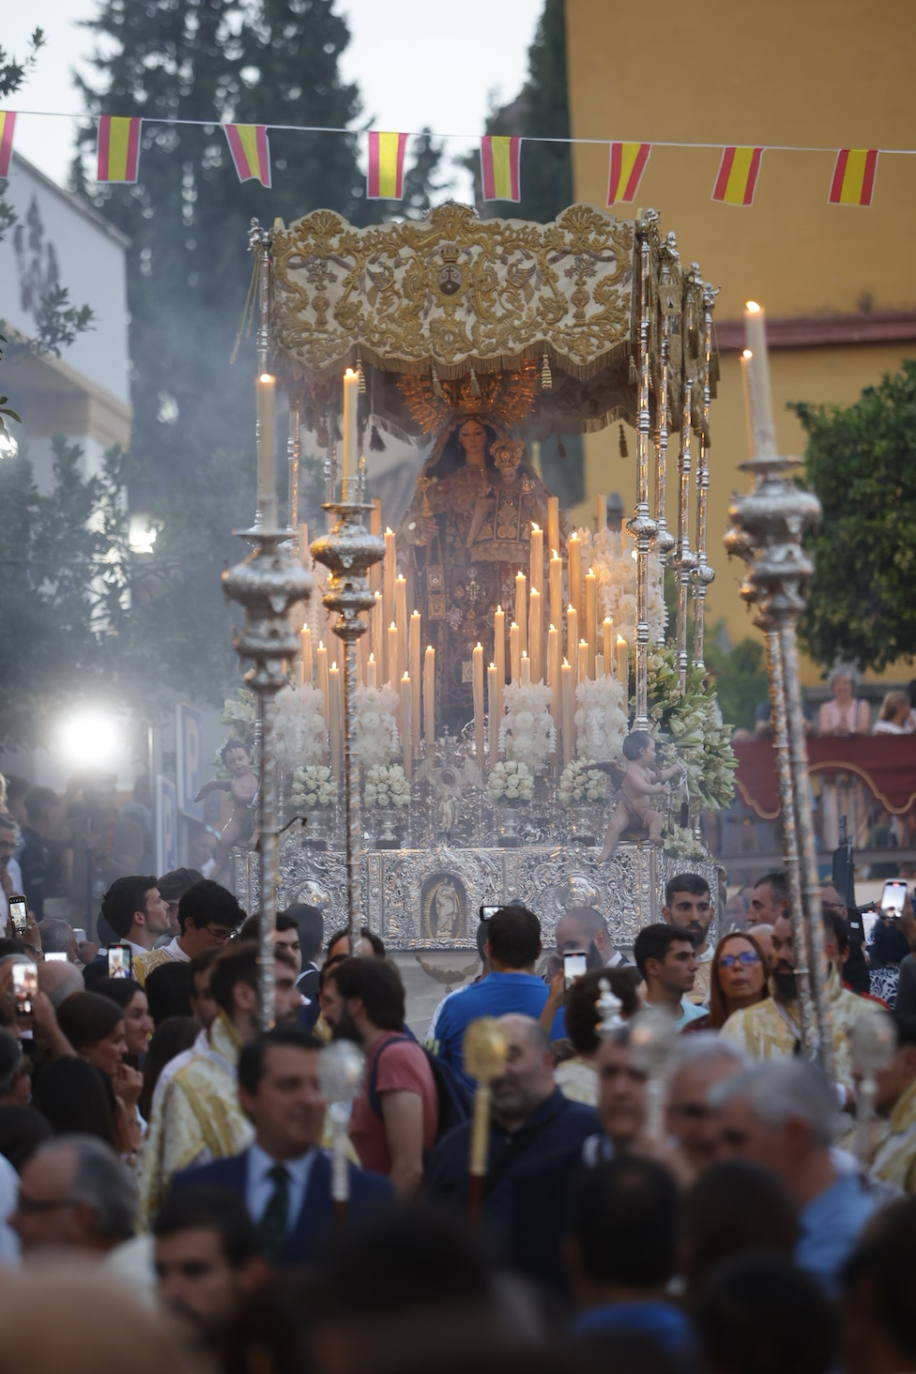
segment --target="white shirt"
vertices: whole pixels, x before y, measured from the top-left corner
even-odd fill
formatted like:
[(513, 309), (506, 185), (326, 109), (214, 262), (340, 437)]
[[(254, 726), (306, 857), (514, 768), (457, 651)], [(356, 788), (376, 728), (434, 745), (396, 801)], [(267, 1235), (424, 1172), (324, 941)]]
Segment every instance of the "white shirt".
[(164, 947), (163, 952), (167, 955), (169, 959), (185, 962), (190, 962), (190, 956), (183, 950), (178, 942), (179, 938), (176, 936)]
[(288, 1229), (292, 1229), (301, 1211), (313, 1162), (318, 1152), (313, 1148), (293, 1160), (276, 1161), (255, 1143), (249, 1149), (245, 1202), (250, 1216), (256, 1224), (260, 1221), (275, 1191), (275, 1181), (269, 1177), (270, 1171), (279, 1163), (283, 1164), (289, 1176), (289, 1196)]

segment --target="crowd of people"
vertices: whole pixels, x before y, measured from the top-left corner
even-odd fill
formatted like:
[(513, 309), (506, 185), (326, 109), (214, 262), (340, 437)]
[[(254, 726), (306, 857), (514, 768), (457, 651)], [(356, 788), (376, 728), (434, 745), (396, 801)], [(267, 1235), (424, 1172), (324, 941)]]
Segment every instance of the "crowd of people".
[[(300, 1367), (318, 1374), (474, 1367), (672, 1371), (901, 1371), (916, 1366), (912, 1303), (916, 1263), (916, 1008), (907, 1001), (916, 955), (902, 960), (894, 1010), (868, 990), (840, 896), (830, 884), (821, 892), (836, 1079), (801, 1054), (798, 965), (784, 875), (764, 874), (737, 912), (719, 913), (704, 877), (685, 871), (669, 881), (657, 917), (624, 952), (595, 908), (568, 908), (548, 941), (535, 911), (504, 905), (479, 924), (480, 975), (440, 1002), (422, 1040), (411, 1025), (401, 975), (375, 932), (326, 932), (320, 909), (294, 905), (277, 917), (274, 950), (275, 1028), (259, 1029), (258, 915), (247, 916), (229, 890), (191, 869), (161, 875), (119, 874), (104, 892), (97, 916), (119, 961), (51, 914), (0, 936), (0, 1239), (10, 1349), (29, 1306), (31, 1266), (42, 1260), (41, 1297), (87, 1335), (79, 1358), (115, 1358), (110, 1319), (85, 1326), (86, 1294), (104, 1295), (130, 1349), (144, 1341), (149, 1364), (258, 1373)], [(366, 1068), (347, 1125), (346, 1184), (336, 1175), (321, 1059), (341, 1039), (359, 1046)], [(861, 1017), (885, 1017), (897, 1048), (876, 1075), (874, 1115), (864, 1135), (853, 1114), (861, 1089), (849, 1037)], [(488, 1090), (484, 1175), (470, 1176), (478, 1085), (465, 1053), (468, 1031), (492, 1017), (503, 1055)], [(664, 1063), (646, 1060), (638, 1017), (646, 1007), (666, 1011), (672, 1035)], [(66, 1372), (69, 1349), (42, 1330), (39, 1346)], [(907, 900), (896, 933), (916, 951), (916, 920)]]

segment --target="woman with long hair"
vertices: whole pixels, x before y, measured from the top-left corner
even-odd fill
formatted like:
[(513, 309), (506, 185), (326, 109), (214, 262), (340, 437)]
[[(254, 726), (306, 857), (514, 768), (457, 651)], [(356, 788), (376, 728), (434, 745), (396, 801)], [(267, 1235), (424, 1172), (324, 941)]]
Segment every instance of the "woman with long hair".
[(710, 1009), (707, 1015), (690, 1023), (686, 1031), (720, 1030), (732, 1013), (766, 999), (769, 995), (767, 981), (769, 970), (768, 962), (757, 939), (748, 933), (732, 932), (721, 938), (712, 957), (710, 977)]
[(142, 1069), (143, 1062), (155, 1024), (150, 1014), (146, 993), (134, 979), (106, 977), (98, 981), (93, 987), (93, 991), (111, 1000), (122, 1010), (123, 1014), (127, 1061), (134, 1068)]
[(114, 1115), (117, 1147), (124, 1156), (132, 1156), (140, 1146), (140, 1129), (136, 1108), (142, 1085), (142, 1075), (125, 1062), (128, 1051), (123, 1010), (108, 997), (92, 992), (77, 992), (64, 1000), (58, 1010), (58, 1023), (77, 1055), (100, 1073), (110, 1094)]

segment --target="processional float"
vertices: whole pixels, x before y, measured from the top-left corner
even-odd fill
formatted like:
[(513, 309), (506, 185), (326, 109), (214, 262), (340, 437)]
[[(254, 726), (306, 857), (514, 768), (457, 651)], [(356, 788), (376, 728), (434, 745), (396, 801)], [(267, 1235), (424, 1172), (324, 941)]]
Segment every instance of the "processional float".
[[(447, 203), (424, 219), (357, 229), (329, 210), (250, 234), (258, 293), (258, 511), (249, 558), (226, 576), (226, 590), (247, 608), (238, 652), (251, 661), (260, 753), (258, 880), (267, 952), (280, 875), (287, 900), (314, 899), (353, 931), (368, 921), (396, 949), (472, 946), (477, 905), (516, 898), (536, 906), (547, 926), (569, 905), (596, 905), (622, 944), (656, 914), (665, 878), (686, 862), (717, 884), (717, 871), (699, 840), (699, 814), (730, 800), (733, 759), (704, 670), (704, 598), (714, 574), (708, 559), (709, 415), (718, 373), (711, 326), (716, 291), (680, 261), (673, 234), (662, 235), (655, 211), (624, 222), (586, 206), (572, 206), (549, 224), (480, 218), (470, 208)], [(594, 863), (604, 783), (586, 765), (613, 760), (629, 728), (660, 731), (685, 767), (688, 790), (672, 800), (671, 842), (662, 848), (626, 838), (605, 868)], [(635, 461), (607, 456), (606, 493), (633, 481), (633, 515), (608, 530), (606, 497), (580, 528), (568, 524), (538, 471), (537, 448), (618, 423), (635, 431)], [(428, 445), (401, 528), (387, 531), (373, 494), (373, 453), (386, 434)], [(328, 530), (310, 544), (301, 520), (304, 452), (320, 452)], [(288, 509), (285, 529), (277, 521), (274, 425), (277, 382), (288, 401)], [(307, 811), (309, 829), (279, 838), (285, 809)], [(244, 855), (239, 883), (244, 901), (256, 904), (251, 855)], [(315, 588), (297, 635), (288, 612)], [(474, 424), (484, 431), (484, 466), (473, 468)]]

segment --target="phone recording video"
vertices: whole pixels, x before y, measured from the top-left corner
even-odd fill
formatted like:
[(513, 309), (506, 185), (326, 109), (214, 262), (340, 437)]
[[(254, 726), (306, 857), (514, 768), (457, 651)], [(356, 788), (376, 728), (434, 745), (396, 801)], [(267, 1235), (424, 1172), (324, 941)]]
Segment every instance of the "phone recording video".
[(564, 987), (568, 990), (574, 980), (585, 975), (587, 969), (587, 954), (583, 951), (572, 951), (563, 954)]
[(60, 951), (62, 952), (49, 952), (44, 954), (44, 962), (68, 962), (68, 957), (66, 952)]
[(500, 905), (481, 905), (479, 908), (479, 919), (482, 921), (489, 921), (496, 912), (500, 910)]
[(861, 914), (861, 920), (865, 945), (873, 943), (875, 927), (879, 921), (879, 917), (876, 910), (872, 909), (870, 910), (863, 910)]
[(25, 895), (13, 893), (8, 897), (10, 918), (14, 935), (21, 938), (28, 930), (28, 913)]
[(109, 977), (127, 979), (131, 977), (132, 971), (132, 952), (130, 946), (126, 944), (117, 944), (109, 947), (107, 953), (107, 968)]
[(906, 881), (890, 879), (885, 881), (880, 902), (880, 910), (883, 915), (898, 918), (902, 913), (908, 890)]
[(20, 1016), (26, 1017), (31, 1016), (33, 1009), (33, 1002), (38, 990), (38, 970), (36, 965), (31, 963), (15, 963), (13, 967), (13, 988), (17, 1011)]

